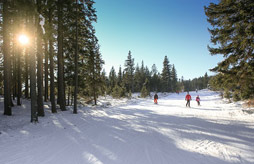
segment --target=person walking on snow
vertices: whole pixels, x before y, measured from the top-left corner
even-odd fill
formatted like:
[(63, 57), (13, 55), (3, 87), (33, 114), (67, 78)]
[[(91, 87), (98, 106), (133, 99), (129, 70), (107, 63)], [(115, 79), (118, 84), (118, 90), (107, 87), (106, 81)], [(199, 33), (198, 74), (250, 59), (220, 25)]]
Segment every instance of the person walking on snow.
[(185, 98), (186, 102), (187, 100), (186, 107), (188, 106), (189, 108), (190, 106), (191, 94), (190, 96), (189, 92), (187, 92), (187, 94)]
[(157, 104), (158, 97), (157, 93), (155, 93), (154, 98), (154, 103)]
[(200, 98), (198, 94), (196, 98), (196, 100), (199, 107), (200, 105)]

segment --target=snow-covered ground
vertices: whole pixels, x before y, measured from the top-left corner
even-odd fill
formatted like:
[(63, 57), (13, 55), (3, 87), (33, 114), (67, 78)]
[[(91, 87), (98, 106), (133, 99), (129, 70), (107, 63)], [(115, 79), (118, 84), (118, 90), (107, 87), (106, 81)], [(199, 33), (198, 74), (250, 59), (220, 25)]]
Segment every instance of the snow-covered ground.
[[(60, 111), (56, 114), (51, 114), (49, 107), (45, 105), (46, 115), (44, 118), (39, 118), (39, 123), (35, 124), (30, 123), (30, 108), (29, 102), (24, 100), (22, 107), (13, 107), (13, 116), (8, 116), (0, 115), (0, 164), (181, 164), (217, 164), (254, 163), (254, 114), (248, 114), (242, 111), (242, 107), (235, 103), (228, 103), (220, 99), (219, 94), (207, 90), (203, 90), (198, 93), (201, 99), (201, 106), (198, 106), (194, 100), (197, 93), (191, 92), (193, 99), (191, 102), (191, 108), (185, 108), (185, 93), (175, 94), (159, 94), (159, 105), (154, 105), (152, 99), (143, 99), (135, 98), (131, 100), (124, 99), (120, 100), (104, 99), (99, 100), (102, 105), (95, 107), (96, 106), (80, 108), (77, 115), (72, 114), (71, 110), (63, 112)], [(3, 113), (3, 100), (1, 97), (0, 104), (0, 112)], [(107, 105), (109, 101), (111, 105)]]

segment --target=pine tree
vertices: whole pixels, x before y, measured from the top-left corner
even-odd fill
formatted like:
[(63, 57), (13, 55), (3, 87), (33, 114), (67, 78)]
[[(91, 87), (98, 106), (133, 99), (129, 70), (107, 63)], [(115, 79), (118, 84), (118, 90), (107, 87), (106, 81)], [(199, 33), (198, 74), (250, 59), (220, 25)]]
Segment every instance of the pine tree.
[(113, 87), (112, 96), (114, 98), (121, 98), (126, 96), (126, 92), (124, 87), (117, 85), (115, 85), (114, 89)]
[(49, 35), (49, 49), (50, 67), (50, 94), (51, 108), (51, 112), (53, 113), (57, 113), (55, 101), (55, 90), (54, 69), (54, 56), (53, 39), (53, 8), (53, 4), (54, 3), (50, 2), (48, 4), (48, 17)]
[(166, 55), (163, 62), (163, 66), (162, 75), (161, 73), (162, 78), (161, 80), (163, 89), (161, 90), (164, 92), (170, 92), (171, 90), (171, 67), (169, 63), (169, 61)]
[(158, 71), (156, 66), (154, 63), (152, 66), (151, 77), (152, 75), (151, 81), (150, 85), (151, 83), (151, 91), (158, 91), (159, 90), (159, 86), (158, 88), (160, 82), (159, 81)]
[(41, 0), (37, 0), (37, 11), (39, 15), (36, 16), (40, 18), (37, 18), (37, 65), (38, 63), (37, 70), (37, 85), (38, 91), (37, 102), (38, 112), (38, 116), (44, 116), (45, 114), (44, 115), (43, 98), (43, 74), (42, 69), (43, 71), (43, 64), (42, 66), (43, 61), (42, 47), (42, 34), (43, 36), (42, 28), (40, 24), (42, 18), (40, 17), (42, 12), (41, 10), (42, 6)]
[(120, 86), (122, 83), (123, 78), (122, 74), (122, 70), (121, 65), (120, 65), (117, 78), (117, 84)]
[(8, 10), (9, 6), (9, 2), (8, 0), (4, 0), (3, 3), (3, 45), (4, 63), (4, 115), (12, 115), (11, 104), (11, 88), (10, 84), (11, 74), (11, 62), (10, 55), (11, 57), (10, 50), (10, 33), (9, 29), (10, 21), (10, 15)]
[(57, 57), (58, 65), (58, 100), (61, 110), (64, 111), (66, 110), (65, 105), (65, 97), (64, 80), (64, 68), (63, 51), (63, 3), (65, 3), (61, 0), (59, 0), (57, 1), (57, 5), (58, 27), (58, 33), (57, 37), (58, 49), (58, 59)]
[(87, 81), (89, 86), (88, 88), (90, 95), (92, 95), (94, 100), (94, 104), (97, 105), (97, 98), (99, 94), (102, 87), (103, 87), (103, 83), (101, 74), (102, 66), (104, 63), (104, 62), (101, 57), (101, 55), (99, 51), (99, 45), (98, 45), (96, 37), (95, 37), (93, 41), (93, 42), (89, 43), (91, 44), (89, 51), (89, 53), (87, 69), (89, 76), (87, 77), (88, 79)]
[(127, 89), (129, 92), (133, 92), (134, 90), (134, 70), (135, 72), (134, 63), (134, 58), (132, 58), (131, 51), (129, 51), (127, 58), (127, 60), (125, 60), (125, 70), (124, 68), (125, 74), (125, 82)]
[(106, 72), (104, 68), (101, 74), (102, 85), (101, 89), (100, 94), (105, 96), (108, 94), (106, 92), (107, 88), (108, 78), (106, 76)]
[(109, 84), (110, 92), (114, 91), (113, 90), (113, 89), (117, 83), (117, 78), (116, 73), (114, 67), (112, 67), (110, 72), (109, 75)]
[(76, 114), (77, 114), (77, 104), (78, 88), (78, 56), (79, 58), (78, 49), (78, 41), (79, 43), (78, 34), (78, 0), (76, 0), (76, 17), (75, 21), (76, 29), (75, 27), (76, 32), (75, 41), (75, 61), (74, 59), (75, 67), (75, 73), (74, 71), (75, 79), (74, 94), (74, 104), (73, 113)]
[(204, 88), (207, 88), (209, 79), (208, 76), (207, 71), (204, 76), (203, 84)]
[(43, 8), (41, 12), (41, 14), (45, 19), (44, 26), (45, 32), (43, 36), (43, 40), (44, 46), (43, 44), (44, 52), (44, 84), (44, 101), (47, 102), (49, 98), (49, 36), (49, 28), (48, 17), (49, 15), (48, 6), (49, 8), (48, 3), (46, 4), (45, 0), (43, 0)]
[(28, 18), (29, 22), (29, 29), (31, 38), (30, 39), (31, 41), (29, 55), (30, 53), (30, 83), (31, 101), (31, 122), (38, 122), (38, 114), (37, 116), (38, 110), (37, 101), (36, 82), (36, 65), (34, 61), (36, 61), (36, 50), (35, 52), (36, 45), (35, 47), (36, 29), (37, 25), (35, 21), (36, 20), (36, 16), (35, 6), (34, 2), (30, 2), (30, 3), (29, 7), (33, 10), (30, 10)]
[(150, 86), (151, 79), (152, 77), (151, 76), (152, 74), (147, 66), (145, 68), (145, 80), (143, 84), (146, 83), (146, 78), (148, 81), (147, 85), (148, 84), (147, 88), (149, 89), (149, 93), (151, 89)]
[(174, 65), (173, 63), (172, 72), (172, 91), (174, 92), (178, 91), (177, 84), (177, 78), (178, 80), (176, 70)]
[(48, 64), (49, 66), (48, 61), (49, 61), (48, 50), (48, 40), (45, 36), (44, 39), (44, 47), (45, 53), (44, 51), (45, 57), (44, 72), (44, 101), (47, 102), (48, 100), (48, 92), (49, 94), (48, 89), (48, 81), (49, 69)]
[(149, 83), (148, 79), (146, 77), (145, 83), (144, 83), (142, 88), (141, 91), (141, 97), (146, 98), (144, 97), (150, 96)]
[[(17, 45), (16, 56), (17, 54), (17, 105), (20, 106), (21, 106), (21, 102), (22, 90), (22, 86), (21, 75), (22, 75), (21, 56), (23, 56), (22, 51), (23, 53), (23, 51), (22, 47), (18, 45), (17, 41), (15, 41)], [(20, 13), (19, 16), (16, 16), (16, 24), (17, 24), (22, 27), (23, 25), (21, 19), (22, 21), (21, 16), (22, 16), (24, 15)]]
[[(220, 73), (216, 76), (222, 76), (223, 81), (225, 88), (223, 89), (228, 89), (231, 91), (239, 91), (241, 94), (243, 99), (254, 97), (254, 67), (253, 52), (254, 46), (253, 42), (254, 34), (253, 29), (254, 1), (250, 0), (241, 0), (237, 1), (229, 0), (222, 0), (217, 3), (219, 4), (212, 3), (207, 7), (205, 7), (205, 13), (208, 17), (208, 21), (212, 26), (212, 28), (208, 30), (211, 34), (211, 42), (217, 46), (213, 47), (208, 46), (211, 55), (221, 54), (225, 58), (216, 67), (210, 70)], [(212, 79), (216, 81), (216, 78)]]
[(141, 90), (142, 86), (140, 82), (141, 80), (141, 73), (140, 68), (138, 64), (138, 62), (135, 69), (134, 78), (134, 90), (135, 92), (139, 92)]
[(143, 59), (141, 63), (140, 74), (140, 78), (139, 85), (142, 87), (144, 84), (145, 83), (147, 74), (146, 75), (147, 72), (146, 67), (144, 65)]

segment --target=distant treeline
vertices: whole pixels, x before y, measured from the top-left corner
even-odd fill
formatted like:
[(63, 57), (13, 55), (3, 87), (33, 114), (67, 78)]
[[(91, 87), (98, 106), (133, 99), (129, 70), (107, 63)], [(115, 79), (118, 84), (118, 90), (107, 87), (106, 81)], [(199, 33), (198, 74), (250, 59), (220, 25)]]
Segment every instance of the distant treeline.
[(174, 64), (170, 64), (167, 56), (164, 57), (162, 73), (158, 72), (157, 68), (154, 63), (150, 71), (147, 66), (145, 66), (143, 60), (140, 66), (137, 62), (136, 66), (132, 57), (131, 51), (130, 50), (124, 64), (124, 69), (120, 66), (117, 72), (114, 67), (112, 67), (108, 77), (105, 76), (106, 84), (106, 93), (115, 97), (121, 97), (130, 96), (134, 92), (141, 92), (141, 97), (145, 97), (151, 94), (149, 92), (173, 92), (192, 91), (198, 89), (202, 89), (207, 88), (208, 83), (209, 79), (207, 73), (202, 77), (196, 78), (192, 80), (184, 80), (183, 77), (179, 80), (177, 76), (177, 71)]

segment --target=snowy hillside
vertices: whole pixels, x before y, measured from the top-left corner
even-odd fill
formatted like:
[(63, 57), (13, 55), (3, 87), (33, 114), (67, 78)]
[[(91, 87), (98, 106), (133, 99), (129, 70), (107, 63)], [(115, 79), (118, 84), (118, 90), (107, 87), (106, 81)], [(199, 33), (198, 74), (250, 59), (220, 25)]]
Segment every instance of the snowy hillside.
[[(104, 99), (99, 100), (102, 105), (98, 107), (85, 107), (79, 110), (77, 115), (72, 114), (71, 110), (63, 112), (58, 111), (58, 114), (51, 114), (50, 108), (46, 106), (46, 117), (39, 119), (39, 124), (32, 124), (29, 122), (30, 118), (29, 102), (24, 100), (22, 106), (13, 108), (13, 116), (8, 116), (0, 115), (0, 164), (181, 164), (225, 164), (242, 163), (249, 164), (254, 163), (254, 114), (250, 114), (244, 113), (239, 105), (222, 101), (217, 93), (206, 90), (197, 93), (191, 92), (192, 97), (191, 108), (185, 108), (185, 93), (164, 95), (159, 93), (158, 105), (153, 104), (153, 100), (149, 98), (145, 99), (136, 98), (131, 100), (124, 99), (120, 100)], [(201, 99), (201, 106), (197, 106), (197, 103), (193, 100), (198, 93)], [(0, 112), (3, 113), (3, 100), (1, 97), (0, 108)]]

